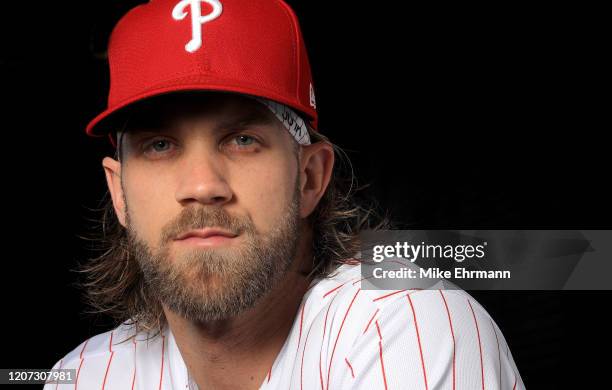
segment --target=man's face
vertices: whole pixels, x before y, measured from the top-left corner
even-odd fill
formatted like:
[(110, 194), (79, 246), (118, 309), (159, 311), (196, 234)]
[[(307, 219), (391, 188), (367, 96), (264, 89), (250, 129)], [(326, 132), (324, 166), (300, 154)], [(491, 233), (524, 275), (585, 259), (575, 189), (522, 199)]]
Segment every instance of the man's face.
[(236, 315), (250, 307), (283, 276), (295, 255), (299, 217), (298, 163), (293, 139), (267, 108), (254, 100), (234, 95), (209, 95), (205, 98), (173, 100), (138, 112), (131, 118), (122, 143), (121, 186), (126, 209), (124, 225), (128, 228), (129, 248), (142, 268), (150, 293), (156, 295), (167, 307), (188, 319), (203, 321), (227, 318)]

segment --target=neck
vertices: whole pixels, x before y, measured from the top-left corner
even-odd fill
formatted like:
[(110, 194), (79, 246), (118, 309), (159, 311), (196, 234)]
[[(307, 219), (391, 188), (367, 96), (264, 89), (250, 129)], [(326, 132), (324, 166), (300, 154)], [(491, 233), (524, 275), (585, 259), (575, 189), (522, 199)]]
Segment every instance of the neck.
[(311, 240), (301, 240), (296, 256), (290, 269), (277, 286), (261, 298), (254, 307), (237, 316), (217, 321), (203, 323), (199, 322), (195, 323), (178, 315), (164, 306), (164, 311), (169, 326), (173, 333), (178, 347), (189, 371), (201, 390), (212, 389), (258, 389), (273, 364), (287, 337), (298, 312), (301, 301), (312, 279), (306, 277), (312, 265), (312, 253), (309, 246)]

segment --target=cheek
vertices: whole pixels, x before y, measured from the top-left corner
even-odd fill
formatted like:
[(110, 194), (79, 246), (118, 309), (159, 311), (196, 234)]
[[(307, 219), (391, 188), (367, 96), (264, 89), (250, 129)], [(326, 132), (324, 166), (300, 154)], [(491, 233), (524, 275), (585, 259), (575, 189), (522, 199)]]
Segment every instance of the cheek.
[(161, 230), (163, 226), (171, 220), (173, 213), (176, 213), (174, 200), (171, 185), (163, 176), (155, 175), (139, 175), (131, 174), (125, 182), (125, 194), (131, 226), (137, 233), (140, 238), (145, 240), (150, 245), (154, 246), (158, 245)]
[(251, 218), (257, 230), (261, 233), (267, 233), (277, 224), (279, 219), (285, 217), (284, 213), (288, 203), (292, 201), (295, 188), (296, 173), (284, 166), (277, 163), (268, 165), (252, 165), (246, 170), (242, 170), (232, 175), (233, 187), (237, 200), (237, 207), (246, 211)]

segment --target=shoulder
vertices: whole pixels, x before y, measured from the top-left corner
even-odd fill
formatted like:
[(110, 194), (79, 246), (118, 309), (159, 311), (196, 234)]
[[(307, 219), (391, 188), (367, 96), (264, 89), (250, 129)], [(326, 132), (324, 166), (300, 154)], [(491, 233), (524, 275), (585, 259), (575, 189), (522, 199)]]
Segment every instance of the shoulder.
[(111, 330), (97, 334), (85, 340), (53, 364), (53, 369), (74, 369), (76, 382), (86, 387), (91, 386), (96, 386), (106, 383), (107, 387), (113, 383), (130, 383), (135, 370), (136, 358), (141, 359), (161, 348), (162, 339), (148, 333), (138, 332), (133, 325), (125, 322)]
[(322, 317), (336, 322), (338, 316), (350, 318), (354, 327), (356, 320), (373, 320), (403, 323), (407, 321), (415, 325), (421, 322), (430, 326), (449, 327), (453, 325), (460, 328), (468, 323), (494, 322), (485, 308), (470, 294), (445, 281), (427, 289), (414, 288), (397, 290), (362, 289), (361, 282), (363, 278), (358, 264), (345, 264), (340, 267), (330, 277), (317, 281), (306, 294), (303, 304), (307, 312), (310, 308), (311, 318)]
[[(515, 382), (520, 390), (522, 383), (508, 346), (500, 329), (483, 306), (464, 290), (447, 289), (366, 290), (361, 288), (361, 274), (359, 265), (344, 265), (338, 269), (338, 274), (320, 282), (309, 291), (304, 322), (311, 336), (303, 348), (307, 356), (309, 350), (314, 351), (313, 363), (320, 367), (323, 382), (338, 383), (353, 388), (369, 383), (390, 381), (399, 384), (410, 384), (430, 386), (460, 384), (472, 388), (480, 388), (483, 382), (494, 384), (509, 383), (511, 389)], [(308, 304), (314, 311), (308, 314)]]
[(54, 368), (58, 368), (62, 362), (62, 366), (70, 365), (70, 362), (78, 361), (84, 359), (94, 359), (101, 356), (106, 357), (113, 352), (120, 353), (124, 351), (133, 349), (133, 342), (136, 337), (136, 332), (132, 326), (127, 323), (123, 323), (112, 330), (97, 334), (83, 341), (55, 363)]
[[(318, 318), (336, 323), (338, 319), (347, 321), (350, 317), (352, 327), (360, 320), (378, 320), (395, 321), (404, 320), (415, 317), (421, 312), (424, 316), (423, 320), (434, 320), (430, 314), (435, 312), (446, 313), (453, 307), (469, 308), (488, 318), (488, 313), (476, 300), (463, 290), (457, 289), (452, 290), (444, 289), (421, 289), (417, 288), (397, 290), (364, 289), (361, 283), (363, 279), (359, 264), (342, 264), (330, 277), (317, 281), (306, 294), (303, 305), (312, 320)], [(439, 286), (449, 286), (448, 282)]]

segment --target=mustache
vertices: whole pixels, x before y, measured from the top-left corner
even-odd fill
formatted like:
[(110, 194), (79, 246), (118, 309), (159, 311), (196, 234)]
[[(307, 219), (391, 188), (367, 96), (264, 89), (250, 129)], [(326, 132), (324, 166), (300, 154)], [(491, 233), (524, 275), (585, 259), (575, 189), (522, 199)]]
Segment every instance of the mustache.
[(235, 217), (230, 215), (227, 211), (220, 207), (215, 206), (207, 207), (192, 206), (183, 209), (178, 216), (163, 227), (161, 233), (161, 243), (165, 244), (173, 240), (180, 235), (192, 230), (211, 227), (221, 228), (237, 235), (243, 233), (252, 234), (255, 232), (255, 228), (251, 220), (247, 217)]

